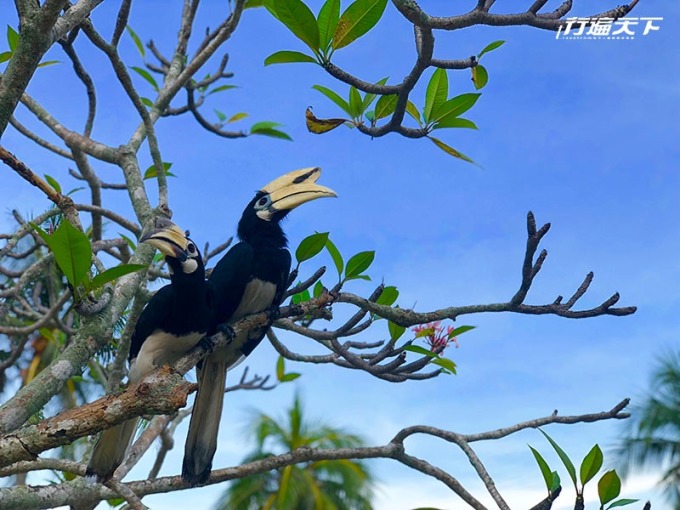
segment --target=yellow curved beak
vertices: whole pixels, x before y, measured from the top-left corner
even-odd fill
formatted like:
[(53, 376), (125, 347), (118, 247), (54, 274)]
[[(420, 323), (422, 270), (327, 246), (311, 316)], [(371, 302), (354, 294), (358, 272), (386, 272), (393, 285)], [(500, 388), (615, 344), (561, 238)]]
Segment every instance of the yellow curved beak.
[(188, 240), (184, 231), (171, 221), (165, 218), (158, 218), (155, 223), (154, 228), (142, 235), (139, 242), (144, 242), (153, 246), (166, 256), (176, 258), (182, 261), (187, 259), (186, 251), (188, 246)]
[(276, 210), (291, 210), (302, 204), (318, 198), (331, 197), (337, 197), (337, 195), (332, 189), (316, 184), (321, 172), (321, 168), (317, 167), (311, 167), (290, 172), (276, 179), (265, 186), (261, 191), (269, 194), (271, 199), (271, 207)]

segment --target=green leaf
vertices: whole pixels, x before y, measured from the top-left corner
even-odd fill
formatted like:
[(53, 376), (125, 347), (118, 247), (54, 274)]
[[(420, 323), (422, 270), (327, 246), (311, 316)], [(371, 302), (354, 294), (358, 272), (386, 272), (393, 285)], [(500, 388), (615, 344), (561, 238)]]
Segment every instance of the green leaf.
[(319, 51), (319, 30), (315, 16), (307, 6), (300, 0), (274, 0), (274, 6), (278, 19), (297, 37), (310, 47), (314, 52)]
[(376, 304), (378, 304), (386, 306), (390, 306), (395, 303), (399, 295), (399, 292), (395, 286), (386, 286), (376, 301)]
[(94, 277), (91, 283), (91, 288), (98, 288), (127, 274), (142, 270), (147, 268), (147, 265), (133, 264), (122, 264), (108, 269)]
[(51, 236), (46, 232), (38, 225), (32, 222), (29, 222), (29, 224), (39, 235), (48, 247), (49, 249), (50, 245)]
[(471, 163), (476, 164), (472, 159), (462, 153), (451, 147), (446, 144), (440, 140), (430, 136), (427, 137), (440, 148), (448, 154), (457, 158)]
[(452, 338), (457, 336), (474, 329), (477, 327), (475, 326), (464, 325), (453, 329), (448, 335), (448, 339), (452, 339)]
[(395, 110), (397, 102), (397, 95), (391, 94), (393, 95), (384, 95), (379, 98), (375, 108), (375, 116), (376, 120), (386, 117), (392, 114)]
[(85, 187), (76, 187), (67, 192), (66, 195), (69, 196), (79, 191), (86, 189)]
[(57, 263), (69, 282), (75, 287), (81, 283), (88, 276), (92, 261), (92, 253), (90, 241), (84, 233), (72, 225), (68, 220), (64, 219), (52, 235), (50, 247)]
[(539, 428), (538, 430), (543, 434), (550, 443), (558, 455), (567, 470), (576, 490), (578, 490), (577, 486), (576, 471), (574, 466), (567, 454), (561, 448), (549, 435)]
[(133, 251), (136, 250), (136, 245), (134, 241), (129, 237), (119, 232), (119, 236), (126, 241), (128, 245)]
[(427, 86), (425, 104), (423, 115), (424, 120), (427, 124), (432, 120), (434, 120), (441, 106), (446, 102), (448, 94), (448, 77), (445, 69), (438, 68), (434, 72)]
[(432, 361), (432, 364), (439, 366), (444, 369), (443, 373), (456, 374), (456, 365), (451, 359), (443, 357), (438, 357)]
[(488, 73), (485, 67), (479, 64), (476, 66), (471, 68), (472, 80), (475, 87), (478, 90), (484, 87), (488, 82)]
[(361, 252), (355, 255), (348, 260), (345, 270), (345, 280), (355, 278), (369, 268), (373, 261), (375, 256), (375, 251), (364, 251), (366, 252)]
[(338, 272), (338, 276), (341, 277), (344, 267), (344, 261), (342, 256), (337, 248), (333, 242), (328, 238), (325, 246), (331, 257)]
[(349, 95), (349, 105), (351, 116), (355, 119), (359, 117), (363, 114), (362, 103), (362, 99), (360, 95), (358, 90), (353, 86), (351, 85)]
[(231, 89), (238, 88), (236, 85), (226, 84), (217, 87), (209, 91), (206, 95), (206, 96), (223, 91), (229, 90)]
[(62, 62), (58, 60), (48, 60), (50, 61), (45, 61), (40, 63), (37, 67), (38, 68), (46, 67), (52, 65), (58, 64)]
[(443, 121), (452, 117), (458, 117), (463, 113), (471, 109), (480, 97), (481, 93), (466, 93), (454, 97), (439, 105), (437, 109), (433, 109), (430, 118), (431, 122)]
[(153, 100), (152, 102), (149, 98), (143, 97), (140, 98), (140, 99), (143, 104), (149, 108), (152, 108), (154, 105)]
[(45, 179), (50, 185), (53, 189), (59, 193), (62, 193), (62, 189), (60, 184), (54, 178), (47, 174), (44, 174), (45, 178)]
[(636, 499), (629, 499), (623, 498), (621, 499), (616, 501), (607, 507), (607, 509), (611, 509), (611, 508), (623, 506), (631, 504), (636, 502), (640, 500)]
[(255, 123), (251, 128), (251, 132), (256, 131), (258, 131), (262, 129), (270, 129), (275, 128), (279, 126), (282, 126), (282, 124), (276, 122), (270, 121), (262, 121)]
[(459, 128), (478, 129), (475, 123), (467, 119), (462, 118), (458, 117), (447, 117), (447, 118), (435, 124), (431, 129), (454, 128)]
[(615, 499), (620, 494), (621, 482), (615, 470), (610, 470), (601, 477), (598, 483), (598, 494), (602, 506)]
[(141, 40), (131, 27), (127, 24), (126, 29), (126, 30), (133, 40), (134, 43), (142, 57), (143, 58), (145, 58), (145, 49), (143, 45)]
[(552, 472), (544, 458), (541, 456), (539, 452), (529, 445), (528, 445), (538, 465), (544, 480), (547, 489), (550, 493), (553, 480)]
[(308, 260), (320, 253), (328, 241), (329, 232), (324, 233), (316, 233), (307, 237), (301, 241), (295, 253), (296, 259), (298, 263)]
[(596, 443), (582, 461), (580, 468), (580, 478), (583, 486), (595, 476), (602, 466), (603, 462), (603, 454), (599, 446)]
[(216, 109), (214, 109), (214, 111), (216, 114), (220, 122), (225, 122), (227, 118), (225, 114), (222, 112)]
[(340, 14), (340, 0), (326, 0), (320, 10), (318, 16), (319, 42), (321, 51), (325, 53), (331, 44), (332, 38), (337, 26)]
[[(248, 114), (244, 112), (240, 112), (231, 116), (226, 122), (228, 125), (228, 123), (232, 123), (245, 118), (248, 117)], [(224, 122), (224, 120), (221, 121)]]
[(313, 57), (298, 51), (283, 50), (274, 53), (270, 55), (265, 59), (264, 64), (266, 66), (274, 64), (289, 63), (318, 63), (316, 59)]
[(410, 352), (412, 352), (426, 356), (432, 358), (437, 358), (437, 354), (421, 346), (415, 345), (408, 345), (403, 349)]
[(292, 138), (286, 133), (282, 131), (277, 129), (267, 128), (260, 128), (255, 131), (251, 128), (251, 134), (255, 134), (260, 135), (292, 141)]
[[(197, 90), (202, 94), (206, 91), (209, 85), (208, 84), (204, 84), (200, 86), (195, 89)], [(209, 73), (200, 81), (204, 81), (204, 82), (211, 78), (211, 74)]]
[[(366, 111), (370, 106), (373, 102), (378, 94), (368, 93), (363, 97), (362, 108), (362, 113)], [(386, 84), (389, 78), (387, 77), (378, 81), (376, 84), (381, 86)]]
[(276, 373), (278, 382), (279, 381), (281, 381), (285, 373), (285, 361), (284, 357), (280, 355), (277, 361), (276, 368)]
[(75, 289), (85, 278), (89, 274), (89, 270), (92, 262), (92, 250), (89, 240), (85, 234), (73, 226), (68, 220), (64, 219), (51, 236), (38, 227), (37, 225), (31, 224), (41, 237), (52, 252), (55, 260), (57, 264), (71, 285)]
[(295, 380), (301, 376), (301, 374), (292, 372), (290, 373), (286, 373), (280, 380), (280, 382), (289, 382)]
[[(155, 165), (150, 165), (146, 170), (143, 177), (144, 180), (157, 177), (157, 171)], [(177, 176), (169, 171), (172, 166), (172, 162), (163, 162), (163, 171), (166, 176), (173, 177)]]
[(377, 24), (381, 17), (387, 5), (387, 0), (355, 0), (343, 13), (338, 22), (332, 39), (332, 48), (339, 49), (348, 45), (365, 34)]
[(254, 8), (261, 7), (265, 4), (263, 0), (246, 0), (245, 4), (244, 5), (244, 9)]
[(156, 81), (150, 73), (144, 69), (136, 66), (132, 66), (131, 69), (133, 70), (146, 80), (154, 89), (157, 93), (160, 89)]
[(39, 328), (38, 332), (39, 332), (41, 336), (53, 342), (57, 341), (54, 334), (54, 330), (49, 329), (42, 327), (44, 328)]
[(315, 283), (312, 294), (314, 298), (318, 298), (323, 292), (323, 285), (320, 280)]
[(293, 304), (298, 304), (303, 303), (308, 301), (312, 298), (308, 289), (305, 289), (305, 290), (299, 293), (292, 296), (292, 297)]
[(406, 329), (405, 327), (396, 324), (391, 321), (388, 321), (388, 330), (390, 334), (390, 340), (394, 341), (398, 340), (404, 333)]
[(256, 0), (256, 3), (259, 3), (266, 8), (269, 13), (276, 19), (279, 20), (279, 17), (275, 9), (275, 5), (274, 4), (275, 0)]
[(485, 54), (498, 48), (504, 44), (506, 42), (503, 40), (498, 40), (489, 44), (477, 55), (477, 59), (479, 59)]
[(435, 334), (435, 329), (431, 327), (429, 328), (424, 328), (419, 331), (414, 335), (416, 339), (425, 337), (432, 336)]
[(8, 61), (11, 57), (13, 53), (14, 52), (9, 51), (5, 51), (5, 52), (0, 53), (0, 63), (2, 63)]
[(409, 100), (407, 103), (406, 111), (410, 116), (416, 120), (419, 125), (423, 125), (422, 124), (420, 113), (414, 103), (413, 103)]
[(312, 88), (320, 92), (332, 101), (350, 116), (352, 116), (351, 110), (348, 102), (344, 100), (341, 96), (332, 90), (325, 87), (321, 85), (314, 85)]
[(15, 31), (13, 27), (7, 25), (7, 39), (10, 50), (12, 54), (15, 50), (19, 40), (19, 34)]
[(556, 471), (552, 471), (552, 480), (550, 485), (549, 490), (551, 493), (556, 491), (560, 486), (561, 482), (559, 475)]

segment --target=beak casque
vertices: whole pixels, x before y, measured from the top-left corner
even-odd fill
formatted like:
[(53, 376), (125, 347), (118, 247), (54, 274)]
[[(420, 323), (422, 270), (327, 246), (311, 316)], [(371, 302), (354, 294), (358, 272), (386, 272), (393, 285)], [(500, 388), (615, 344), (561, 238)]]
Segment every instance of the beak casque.
[(284, 175), (276, 179), (264, 187), (260, 190), (269, 194), (271, 199), (271, 208), (275, 210), (291, 210), (302, 204), (318, 198), (331, 197), (337, 197), (337, 194), (329, 188), (315, 184), (321, 173), (321, 168), (317, 167), (312, 167), (294, 171)]
[(158, 218), (155, 223), (154, 228), (142, 235), (139, 242), (145, 242), (153, 246), (166, 256), (176, 258), (182, 261), (187, 259), (186, 251), (188, 246), (188, 241), (185, 233), (179, 227), (169, 220), (164, 218)]

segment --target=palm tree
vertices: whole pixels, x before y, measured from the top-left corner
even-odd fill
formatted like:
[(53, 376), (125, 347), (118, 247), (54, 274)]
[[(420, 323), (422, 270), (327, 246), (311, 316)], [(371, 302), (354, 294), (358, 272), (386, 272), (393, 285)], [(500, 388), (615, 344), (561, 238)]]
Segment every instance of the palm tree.
[(630, 423), (628, 423), (625, 435), (616, 450), (618, 460), (624, 474), (631, 469), (660, 468), (665, 469), (660, 484), (674, 509), (680, 510), (680, 353), (670, 354), (660, 361), (652, 376), (652, 390), (642, 404), (632, 409)]
[[(325, 460), (290, 466), (233, 481), (216, 506), (216, 510), (370, 510), (373, 490), (373, 476), (364, 463), (350, 460)], [(359, 447), (364, 444), (360, 437), (337, 428), (305, 420), (299, 396), (295, 395), (293, 406), (287, 412), (286, 423), (280, 422), (263, 413), (256, 414), (249, 427), (256, 441), (256, 449), (244, 459), (244, 463), (293, 450), (300, 447), (327, 448)]]

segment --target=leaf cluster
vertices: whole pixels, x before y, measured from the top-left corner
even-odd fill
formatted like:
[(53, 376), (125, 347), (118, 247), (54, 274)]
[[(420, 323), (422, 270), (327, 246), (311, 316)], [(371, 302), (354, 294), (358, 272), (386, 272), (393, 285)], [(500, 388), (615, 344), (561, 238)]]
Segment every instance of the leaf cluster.
[[(579, 473), (580, 484), (574, 464), (564, 450), (543, 430), (539, 429), (548, 441), (557, 454), (566, 469), (575, 489), (577, 504), (582, 507), (584, 488), (599, 472), (603, 464), (603, 454), (598, 444), (594, 445), (581, 462)], [(621, 487), (621, 481), (616, 470), (609, 470), (602, 475), (598, 482), (598, 495), (600, 503), (600, 510), (606, 510), (627, 505), (639, 501), (636, 499), (630, 499), (624, 498), (613, 501), (620, 495)], [(554, 495), (561, 483), (557, 471), (552, 471), (548, 464), (537, 450), (529, 446), (542, 474), (549, 496)]]
[(32, 228), (37, 232), (45, 244), (53, 254), (55, 262), (64, 275), (72, 289), (76, 300), (82, 299), (81, 287), (87, 292), (93, 291), (127, 274), (144, 269), (147, 266), (136, 264), (120, 264), (93, 276), (90, 271), (93, 253), (89, 238), (79, 229), (75, 227), (66, 219), (62, 219), (58, 226), (53, 232), (49, 233), (36, 224), (31, 223)]

